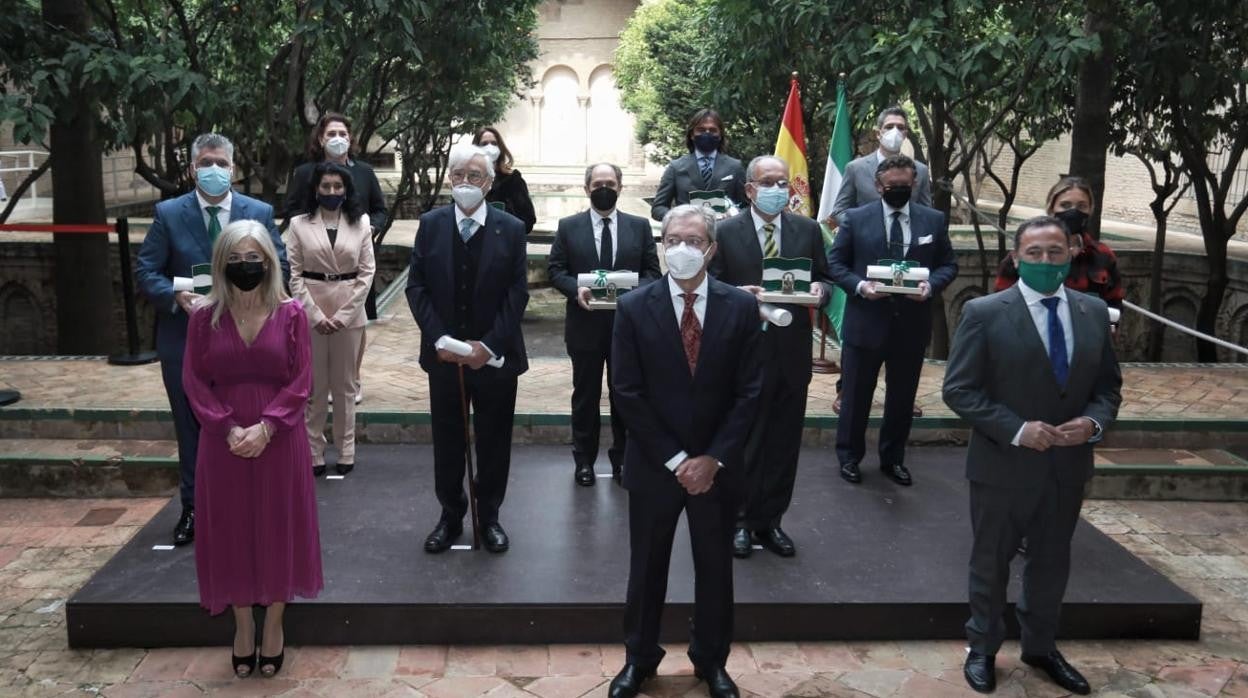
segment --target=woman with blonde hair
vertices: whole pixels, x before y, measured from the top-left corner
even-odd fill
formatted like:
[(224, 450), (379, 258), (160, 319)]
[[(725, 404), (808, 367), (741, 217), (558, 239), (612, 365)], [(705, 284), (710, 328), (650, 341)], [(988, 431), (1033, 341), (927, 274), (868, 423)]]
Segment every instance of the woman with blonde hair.
[(365, 322), (364, 302), (374, 276), (375, 264), (367, 214), (363, 214), (354, 196), (354, 187), (349, 171), (329, 161), (315, 167), (305, 209), (311, 211), (291, 218), (287, 248), (291, 271), (291, 292), (305, 307), (312, 329), (313, 392), (307, 415), (307, 434), (311, 445), (313, 474), (324, 475), (326, 442), (324, 431), (330, 394), (334, 395), (333, 439), (338, 451), (337, 473), (347, 475), (355, 466), (355, 395), (358, 384), (358, 358), (362, 351)]
[[(265, 227), (254, 220), (239, 220), (226, 225), (214, 244), (212, 258), (212, 288), (190, 317), (183, 370), (183, 386), (201, 428), (196, 467), (196, 506), (199, 528), (194, 552), (201, 603), (213, 615), (232, 607), (236, 626), (231, 667), (240, 678), (250, 675), (256, 667), (258, 649), (261, 674), (273, 677), (282, 667), (285, 641), (282, 624), (285, 604), (295, 596), (314, 598), (323, 586), (317, 510), (304, 417), (311, 381), (311, 356), (307, 317), (302, 306), (285, 295), (276, 250)], [(252, 605), (267, 606), (259, 649), (257, 645)]]

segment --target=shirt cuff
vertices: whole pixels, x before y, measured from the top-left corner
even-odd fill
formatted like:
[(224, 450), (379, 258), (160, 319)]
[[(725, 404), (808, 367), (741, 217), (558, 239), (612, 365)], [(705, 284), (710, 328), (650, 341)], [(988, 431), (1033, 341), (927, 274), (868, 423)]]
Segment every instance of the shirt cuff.
[(863, 293), (863, 286), (869, 282), (865, 281), (859, 281), (856, 287), (855, 286), (855, 291), (856, 295), (866, 298)]
[(1085, 418), (1089, 419), (1094, 425), (1094, 434), (1088, 439), (1087, 443), (1092, 444), (1100, 442), (1103, 438), (1103, 428), (1099, 421), (1094, 418), (1085, 415)]
[(1015, 435), (1011, 442), (1010, 442), (1012, 446), (1021, 446), (1021, 437), (1026, 426), (1026, 422), (1024, 422)]
[(194, 282), (192, 278), (188, 277), (183, 277), (173, 276), (172, 281), (173, 289), (175, 293), (180, 291), (193, 292), (194, 290)]
[(688, 458), (687, 451), (682, 450), (667, 461), (665, 465), (669, 470), (674, 472), (677, 467), (685, 460)]

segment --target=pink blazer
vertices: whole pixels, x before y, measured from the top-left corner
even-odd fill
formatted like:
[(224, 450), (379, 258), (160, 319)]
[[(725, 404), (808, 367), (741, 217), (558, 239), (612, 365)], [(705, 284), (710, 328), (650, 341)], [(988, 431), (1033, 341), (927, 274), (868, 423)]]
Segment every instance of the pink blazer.
[[(336, 242), (332, 247), (318, 211), (293, 217), (287, 232), (287, 251), (291, 272), (290, 286), (293, 296), (303, 304), (313, 326), (328, 317), (339, 320), (348, 328), (364, 327), (366, 320), (363, 304), (375, 274), (375, 262), (368, 215), (364, 214), (351, 226), (344, 217), (340, 218)], [(327, 281), (302, 277), (304, 271), (322, 274), (340, 274), (357, 272), (356, 279)]]

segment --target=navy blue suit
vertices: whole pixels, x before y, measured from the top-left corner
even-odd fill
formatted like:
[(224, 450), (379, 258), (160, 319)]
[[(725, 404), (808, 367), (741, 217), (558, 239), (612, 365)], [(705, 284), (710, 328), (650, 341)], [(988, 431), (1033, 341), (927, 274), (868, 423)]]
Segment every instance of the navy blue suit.
[[(865, 453), (865, 432), (880, 366), (886, 366), (887, 378), (884, 419), (879, 438), (881, 465), (904, 464), (904, 452), (913, 418), (913, 405), (925, 352), (931, 336), (932, 306), (930, 300), (918, 302), (908, 298), (894, 296), (871, 301), (857, 294), (858, 282), (866, 280), (866, 267), (889, 257), (889, 234), (885, 227), (883, 202), (876, 201), (848, 210), (842, 218), (834, 243), (828, 253), (828, 269), (833, 281), (847, 293), (842, 329), (842, 367), (844, 388), (837, 432), (837, 455), (841, 464), (861, 461)], [(958, 268), (949, 237), (945, 213), (911, 202), (909, 206), (911, 242), (904, 258), (930, 270), (931, 296), (941, 293), (956, 277)]]
[(435, 462), (435, 489), (447, 523), (459, 524), (469, 506), (464, 492), (465, 446), (457, 366), (438, 361), (435, 341), (445, 334), (464, 341), (477, 339), (505, 361), (501, 368), (485, 366), (478, 370), (464, 368), (466, 395), (473, 409), (476, 449), (478, 511), (481, 524), (496, 523), (507, 485), (517, 377), (529, 367), (520, 323), (528, 301), (525, 223), (511, 215), (487, 205), (486, 223), (465, 244), (461, 239), (453, 204), (423, 214), (411, 256), (406, 294), (411, 311), (421, 331), (420, 366), (428, 373)]
[[(695, 565), (695, 609), (689, 655), (697, 667), (709, 669), (723, 666), (731, 644), (733, 607), (731, 541), (743, 480), (745, 442), (757, 409), (762, 383), (762, 366), (758, 356), (760, 331), (757, 301), (748, 293), (710, 278), (701, 342), (695, 373), (691, 377), (667, 277), (620, 296), (615, 316), (612, 353), (616, 366), (610, 374), (617, 407), (628, 430), (622, 484), (629, 490), (630, 570), (625, 618), (628, 661), (649, 669), (657, 666), (664, 653), (657, 642), (675, 529), (682, 510), (687, 513)], [(691, 457), (708, 455), (723, 463), (709, 492), (689, 496), (665, 463), (683, 450)]]
[[(212, 245), (195, 190), (157, 204), (153, 221), (139, 250), (135, 272), (140, 290), (154, 307), (156, 316), (156, 351), (161, 362), (162, 376), (171, 407), (177, 436), (181, 477), (180, 494), (184, 508), (194, 508), (194, 477), (199, 428), (184, 394), (181, 381), (183, 355), (186, 343), (188, 318), (174, 300), (173, 277), (191, 277), (193, 265), (211, 263)], [(277, 250), (284, 280), (290, 278), (284, 245), (274, 221), (273, 208), (268, 204), (235, 192), (231, 196), (230, 221), (256, 219), (268, 229)]]

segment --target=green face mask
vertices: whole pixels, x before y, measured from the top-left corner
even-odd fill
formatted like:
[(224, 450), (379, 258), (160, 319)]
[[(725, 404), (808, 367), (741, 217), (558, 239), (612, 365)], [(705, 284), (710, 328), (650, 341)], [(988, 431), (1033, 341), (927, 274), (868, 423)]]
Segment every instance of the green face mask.
[(1031, 288), (1040, 293), (1047, 295), (1056, 291), (1067, 278), (1070, 268), (1069, 260), (1062, 264), (1031, 262), (1018, 258), (1017, 263), (1020, 278)]

